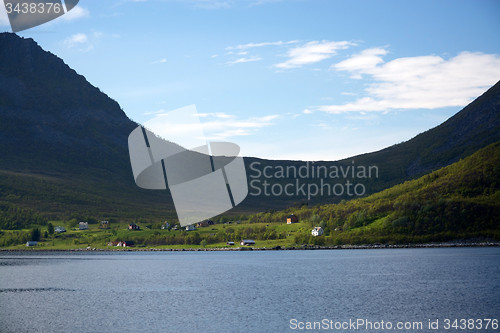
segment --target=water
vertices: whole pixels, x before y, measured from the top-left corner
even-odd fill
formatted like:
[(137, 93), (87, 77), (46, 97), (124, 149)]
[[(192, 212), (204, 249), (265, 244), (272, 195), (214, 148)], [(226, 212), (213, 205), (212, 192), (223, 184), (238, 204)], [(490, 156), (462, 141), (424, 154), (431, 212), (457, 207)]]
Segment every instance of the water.
[[(500, 248), (435, 248), (423, 249), (220, 252), (35, 253), (0, 253), (0, 332), (263, 332), (326, 331), (292, 329), (294, 323), (320, 322), (325, 318), (332, 326), (359, 319), (388, 323), (422, 322), (423, 330), (408, 329), (401, 332), (454, 331), (458, 329), (444, 330), (444, 319), (500, 319)], [(500, 332), (491, 328), (478, 330), (479, 321), (468, 332)], [(439, 330), (428, 330), (429, 319), (438, 322)], [(371, 331), (386, 332), (360, 326), (357, 331)]]

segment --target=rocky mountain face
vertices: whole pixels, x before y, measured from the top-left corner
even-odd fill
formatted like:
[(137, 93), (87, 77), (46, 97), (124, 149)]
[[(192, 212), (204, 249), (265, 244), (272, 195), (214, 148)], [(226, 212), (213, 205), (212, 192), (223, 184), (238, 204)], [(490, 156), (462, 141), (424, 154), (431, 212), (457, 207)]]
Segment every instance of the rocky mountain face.
[(11, 33), (0, 33), (0, 147), (2, 154), (0, 161), (0, 168), (18, 171), (52, 172), (50, 171), (86, 173), (89, 168), (114, 168), (124, 173), (129, 165), (127, 143), (127, 136), (137, 125), (126, 116), (117, 103), (88, 82), (83, 76), (78, 74), (57, 57), (49, 52), (45, 51), (31, 39), (25, 39)]
[(433, 129), (419, 135), (410, 141), (411, 143), (425, 149), (425, 154), (420, 153), (406, 168), (406, 173), (410, 176), (416, 175), (428, 172), (453, 163), (472, 154), (476, 151), (490, 144), (500, 140), (500, 81), (458, 113), (439, 126)]

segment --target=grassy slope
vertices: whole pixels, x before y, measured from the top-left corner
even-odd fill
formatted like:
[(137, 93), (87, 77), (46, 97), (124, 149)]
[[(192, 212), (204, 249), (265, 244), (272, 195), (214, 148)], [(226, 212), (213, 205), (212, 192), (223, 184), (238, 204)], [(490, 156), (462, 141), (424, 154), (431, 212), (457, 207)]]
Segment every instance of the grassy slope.
[(317, 214), (316, 221), (322, 221), (331, 235), (320, 240), (314, 240), (306, 233), (296, 243), (323, 242), (330, 244), (388, 242), (419, 242), (450, 239), (460, 237), (488, 236), (500, 239), (500, 142), (497, 142), (458, 162), (417, 179), (403, 183), (365, 198), (353, 200), (336, 205), (317, 206), (310, 208), (306, 206), (296, 210), (291, 209), (271, 214), (258, 214), (254, 217), (256, 221), (281, 220), (287, 215), (293, 212), (302, 220), (309, 220)]

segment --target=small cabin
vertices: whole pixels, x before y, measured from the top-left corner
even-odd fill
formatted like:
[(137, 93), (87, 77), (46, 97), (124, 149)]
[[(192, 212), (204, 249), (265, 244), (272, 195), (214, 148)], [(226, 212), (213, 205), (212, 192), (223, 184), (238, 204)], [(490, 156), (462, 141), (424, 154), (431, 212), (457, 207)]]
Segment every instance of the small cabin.
[(36, 246), (38, 242), (36, 241), (28, 241), (26, 244), (26, 246), (30, 247), (32, 246)]
[(168, 230), (170, 226), (170, 224), (166, 221), (162, 224), (161, 229), (165, 230)]
[(233, 246), (235, 243), (232, 241), (228, 241), (227, 244), (229, 246)]
[(101, 221), (101, 228), (109, 228), (109, 221)]
[(312, 235), (315, 236), (321, 236), (323, 233), (323, 228), (321, 227), (315, 227), (312, 231)]
[(54, 230), (57, 234), (58, 233), (66, 232), (66, 231), (65, 227), (59, 226), (58, 226), (54, 228)]
[(129, 247), (134, 246), (134, 242), (132, 241), (120, 241), (117, 246), (125, 247)]
[(294, 214), (292, 214), (288, 216), (287, 219), (287, 224), (297, 223), (298, 221), (297, 215), (296, 217)]
[(197, 228), (193, 225), (187, 225), (185, 229), (187, 231), (192, 231), (196, 229)]
[(117, 241), (112, 241), (108, 243), (108, 246), (119, 246), (117, 245), (121, 242)]
[(128, 229), (131, 230), (140, 230), (140, 227), (134, 223), (130, 223), (132, 224), (129, 224)]
[(241, 240), (240, 245), (245, 246), (255, 245), (255, 242), (252, 240)]
[(88, 227), (88, 222), (79, 222), (79, 230), (86, 230), (90, 227)]
[(206, 221), (200, 221), (202, 222), (198, 222), (196, 226), (196, 227), (200, 228), (202, 227), (206, 227), (208, 226), (208, 222)]

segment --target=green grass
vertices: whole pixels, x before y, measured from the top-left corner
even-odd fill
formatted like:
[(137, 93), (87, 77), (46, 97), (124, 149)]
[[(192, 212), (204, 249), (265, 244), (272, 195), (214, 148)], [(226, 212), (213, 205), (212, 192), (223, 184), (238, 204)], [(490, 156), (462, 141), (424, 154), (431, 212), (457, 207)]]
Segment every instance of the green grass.
[[(113, 223), (109, 229), (101, 229), (97, 224), (89, 225), (89, 229), (85, 230), (80, 230), (70, 229), (69, 224), (62, 221), (49, 221), (55, 226), (64, 226), (68, 232), (60, 233), (55, 233), (47, 238), (42, 238), (36, 247), (27, 247), (24, 243), (3, 247), (3, 249), (14, 250), (60, 250), (83, 249), (88, 247), (100, 249), (109, 249), (124, 250), (129, 248), (123, 248), (106, 245), (112, 240), (130, 240), (137, 236), (144, 237), (148, 237), (152, 235), (170, 236), (189, 235), (197, 232), (202, 238), (232, 229), (234, 233), (243, 232), (248, 228), (257, 229), (265, 227), (267, 231), (275, 231), (285, 235), (285, 239), (261, 240), (255, 240), (257, 248), (278, 246), (285, 247), (294, 245), (294, 234), (298, 232), (305, 232), (309, 230), (309, 224), (303, 223), (296, 223), (288, 226), (285, 222), (262, 223), (220, 224), (196, 229), (195, 231), (175, 230), (148, 229), (144, 226), (139, 224), (142, 230), (128, 230), (128, 223)], [(198, 248), (203, 249), (201, 245), (190, 244), (149, 246), (138, 244), (134, 248), (156, 248), (160, 249), (165, 248), (177, 249)], [(209, 244), (204, 248), (227, 248), (226, 240), (225, 241)], [(4, 231), (4, 234), (18, 232), (29, 232), (29, 228), (18, 231)], [(230, 247), (236, 248), (240, 247), (239, 240), (234, 239), (235, 245)], [(41, 229), (43, 235), (47, 227), (45, 226), (32, 226)], [(245, 239), (248, 237), (244, 236), (240, 239)]]

